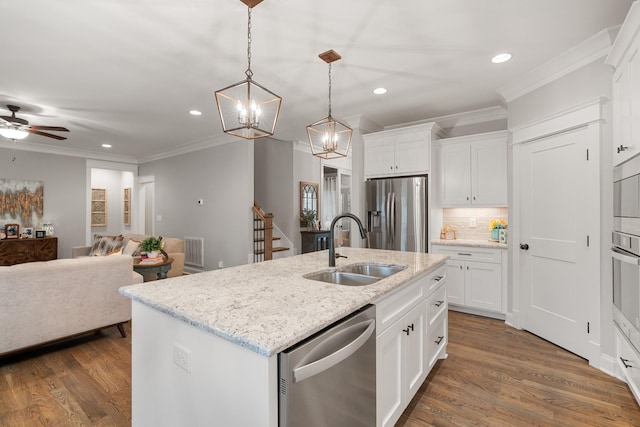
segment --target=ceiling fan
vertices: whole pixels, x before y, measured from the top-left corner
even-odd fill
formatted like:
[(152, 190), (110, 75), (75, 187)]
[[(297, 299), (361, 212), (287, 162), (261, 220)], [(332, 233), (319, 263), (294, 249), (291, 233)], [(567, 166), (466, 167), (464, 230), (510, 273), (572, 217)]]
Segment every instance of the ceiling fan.
[(69, 130), (63, 127), (53, 126), (41, 126), (29, 125), (28, 121), (24, 119), (16, 117), (16, 113), (20, 110), (20, 106), (11, 105), (7, 105), (7, 108), (12, 112), (11, 116), (0, 116), (0, 135), (9, 139), (24, 139), (30, 133), (60, 140), (64, 140), (68, 138), (42, 131), (52, 131), (69, 132)]

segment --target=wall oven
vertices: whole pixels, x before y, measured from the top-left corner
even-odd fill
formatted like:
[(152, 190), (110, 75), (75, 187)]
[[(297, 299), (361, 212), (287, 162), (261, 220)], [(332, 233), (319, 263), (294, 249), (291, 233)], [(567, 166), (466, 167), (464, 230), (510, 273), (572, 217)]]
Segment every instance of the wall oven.
[(613, 314), (614, 320), (620, 329), (629, 339), (640, 353), (640, 155), (614, 168), (614, 230), (612, 234), (612, 247), (611, 251), (613, 279)]

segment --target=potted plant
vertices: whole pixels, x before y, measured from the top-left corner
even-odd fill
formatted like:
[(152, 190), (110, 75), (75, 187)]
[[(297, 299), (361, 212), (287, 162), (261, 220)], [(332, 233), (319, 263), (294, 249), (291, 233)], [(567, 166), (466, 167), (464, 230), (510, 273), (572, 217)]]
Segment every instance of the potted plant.
[(300, 217), (301, 222), (306, 223), (308, 229), (309, 229), (315, 224), (316, 218), (316, 211), (314, 210), (304, 208)]
[(499, 229), (505, 229), (507, 226), (507, 222), (503, 219), (492, 219), (489, 224), (489, 228), (491, 231), (491, 239), (495, 241), (499, 241)]
[(147, 257), (152, 258), (157, 257), (159, 252), (162, 248), (162, 241), (155, 237), (151, 236), (141, 242), (141, 250), (147, 253)]

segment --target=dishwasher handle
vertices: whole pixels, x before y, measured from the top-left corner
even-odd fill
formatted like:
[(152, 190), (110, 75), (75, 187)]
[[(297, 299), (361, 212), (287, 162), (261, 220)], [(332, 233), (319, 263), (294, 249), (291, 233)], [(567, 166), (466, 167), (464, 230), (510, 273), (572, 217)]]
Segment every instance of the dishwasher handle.
[(293, 376), (294, 383), (299, 383), (336, 365), (349, 357), (359, 350), (371, 336), (375, 329), (375, 318), (367, 321), (358, 323), (349, 328), (359, 328), (367, 324), (367, 326), (363, 333), (348, 344), (331, 354), (321, 359), (294, 369)]

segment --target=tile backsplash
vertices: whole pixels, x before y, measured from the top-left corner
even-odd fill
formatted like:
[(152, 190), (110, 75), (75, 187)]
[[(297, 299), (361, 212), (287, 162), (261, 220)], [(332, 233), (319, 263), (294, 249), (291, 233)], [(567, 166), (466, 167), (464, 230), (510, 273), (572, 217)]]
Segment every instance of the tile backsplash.
[[(457, 239), (486, 240), (490, 240), (490, 235), (489, 222), (493, 219), (504, 219), (508, 223), (508, 208), (504, 207), (497, 208), (443, 208), (443, 226), (448, 225), (456, 230)], [(470, 227), (470, 223), (474, 217), (477, 224), (475, 228)]]

